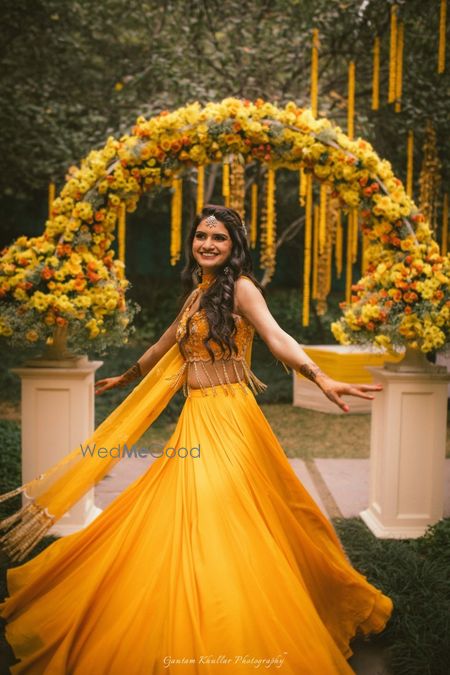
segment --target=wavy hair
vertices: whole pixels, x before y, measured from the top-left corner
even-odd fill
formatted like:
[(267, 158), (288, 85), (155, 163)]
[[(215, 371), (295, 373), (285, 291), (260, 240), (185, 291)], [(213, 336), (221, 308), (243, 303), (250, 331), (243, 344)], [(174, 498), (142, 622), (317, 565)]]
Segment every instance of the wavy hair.
[[(199, 309), (205, 309), (209, 327), (209, 334), (203, 341), (206, 349), (214, 362), (214, 353), (208, 344), (212, 340), (220, 346), (224, 355), (231, 357), (232, 353), (237, 354), (238, 350), (234, 338), (236, 331), (236, 324), (233, 316), (234, 298), (234, 288), (236, 280), (243, 274), (249, 277), (265, 297), (265, 290), (254, 276), (253, 267), (246, 235), (241, 217), (236, 210), (223, 206), (210, 204), (205, 206), (195, 218), (185, 241), (185, 255), (186, 263), (181, 273), (184, 293), (183, 302), (192, 291), (200, 280), (197, 272), (198, 264), (192, 253), (192, 245), (198, 225), (207, 217), (213, 215), (225, 226), (231, 238), (232, 244), (232, 249), (228, 258), (221, 268), (217, 271), (216, 280), (201, 296)], [(190, 318), (186, 325), (186, 333), (180, 343), (180, 350), (185, 357), (184, 344), (190, 333)]]

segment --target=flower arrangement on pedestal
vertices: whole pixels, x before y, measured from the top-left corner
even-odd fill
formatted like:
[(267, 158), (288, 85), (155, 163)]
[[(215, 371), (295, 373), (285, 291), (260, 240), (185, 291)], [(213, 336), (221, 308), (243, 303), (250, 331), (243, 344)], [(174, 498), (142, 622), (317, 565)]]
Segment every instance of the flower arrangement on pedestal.
[[(203, 166), (223, 162), (224, 195), (232, 161), (245, 165), (258, 161), (268, 167), (273, 186), (264, 238), (268, 261), (274, 248), (274, 170), (281, 168), (302, 171), (316, 182), (329, 185), (330, 194), (346, 211), (359, 212), (361, 228), (368, 238), (366, 275), (354, 286), (350, 304), (342, 303), (343, 317), (331, 327), (337, 340), (345, 344), (370, 341), (388, 348), (402, 344), (415, 345), (425, 352), (443, 347), (450, 340), (449, 256), (441, 256), (430, 229), (386, 160), (381, 160), (369, 143), (361, 139), (351, 140), (327, 119), (316, 120), (310, 110), (298, 108), (293, 102), (281, 109), (267, 102), (229, 98), (219, 103), (194, 103), (172, 112), (164, 111), (149, 120), (139, 117), (131, 133), (119, 139), (109, 138), (103, 149), (92, 151), (79, 167), (71, 167), (65, 186), (53, 203), (43, 236), (30, 239), (22, 236), (2, 252), (0, 275), (0, 335), (32, 344), (50, 335), (55, 324), (70, 323), (71, 345), (86, 349), (87, 339), (106, 345), (125, 341), (134, 309), (124, 298), (127, 285), (122, 262), (115, 259), (111, 246), (120, 208), (133, 212), (142, 193), (158, 186), (172, 187), (177, 194), (176, 209), (180, 216), (180, 180), (186, 172), (197, 168), (199, 189), (198, 204), (202, 204)], [(172, 263), (179, 259), (181, 217), (172, 220)]]
[(62, 357), (67, 355), (66, 346), (74, 353), (83, 353), (89, 350), (89, 341), (95, 341), (95, 347), (98, 353), (104, 353), (108, 347), (127, 341), (131, 329), (131, 320), (136, 310), (136, 305), (125, 301), (125, 290), (129, 284), (123, 273), (123, 263), (113, 259), (113, 251), (107, 251), (111, 229), (95, 224), (97, 240), (92, 247), (92, 235), (88, 226), (74, 220), (72, 226), (77, 223), (80, 230), (68, 232), (58, 241), (47, 230), (42, 236), (33, 238), (19, 237), (12, 246), (2, 251), (0, 286), (0, 334), (6, 337), (12, 345), (24, 344), (33, 345), (51, 344), (54, 352), (59, 351)]
[(351, 287), (354, 292), (351, 305), (340, 303), (344, 310), (343, 317), (332, 325), (332, 331), (337, 340), (342, 344), (373, 342), (391, 352), (394, 347), (409, 346), (425, 353), (443, 348), (449, 340), (450, 305), (449, 288), (449, 264), (448, 257), (440, 256), (437, 245), (425, 247), (423, 258), (413, 247), (404, 255), (383, 249), (379, 251), (379, 257), (369, 267), (368, 274)]

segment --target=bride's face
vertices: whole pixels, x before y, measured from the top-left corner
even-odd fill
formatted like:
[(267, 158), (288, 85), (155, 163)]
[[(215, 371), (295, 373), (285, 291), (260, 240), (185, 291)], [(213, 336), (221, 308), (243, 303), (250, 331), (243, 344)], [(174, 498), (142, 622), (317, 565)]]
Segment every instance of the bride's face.
[(203, 271), (207, 271), (214, 272), (223, 266), (230, 256), (232, 249), (232, 241), (226, 227), (220, 221), (216, 221), (213, 227), (208, 226), (203, 219), (197, 227), (192, 244), (192, 250), (193, 256), (196, 261), (201, 267)]

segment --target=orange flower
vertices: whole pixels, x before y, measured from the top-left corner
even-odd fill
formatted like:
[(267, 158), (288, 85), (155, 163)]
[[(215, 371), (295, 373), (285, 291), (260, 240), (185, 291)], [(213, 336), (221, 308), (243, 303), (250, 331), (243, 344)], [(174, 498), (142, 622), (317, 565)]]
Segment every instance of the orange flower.
[(54, 271), (51, 269), (47, 267), (45, 267), (41, 272), (41, 277), (46, 280), (48, 280), (52, 278), (54, 274)]

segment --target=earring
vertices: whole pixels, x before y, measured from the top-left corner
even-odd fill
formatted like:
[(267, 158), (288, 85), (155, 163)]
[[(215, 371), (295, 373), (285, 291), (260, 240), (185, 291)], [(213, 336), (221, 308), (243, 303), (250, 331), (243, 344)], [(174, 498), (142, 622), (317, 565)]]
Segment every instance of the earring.
[(228, 275), (230, 272), (231, 271), (229, 266), (227, 266), (229, 265), (225, 266), (224, 270), (223, 270), (225, 275)]
[(198, 264), (194, 271), (194, 274), (196, 274), (198, 282), (201, 283), (202, 281), (203, 273), (202, 269)]

